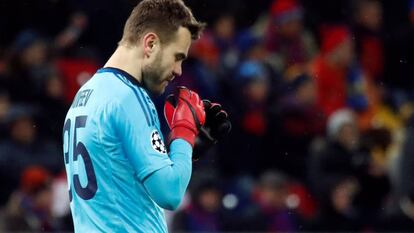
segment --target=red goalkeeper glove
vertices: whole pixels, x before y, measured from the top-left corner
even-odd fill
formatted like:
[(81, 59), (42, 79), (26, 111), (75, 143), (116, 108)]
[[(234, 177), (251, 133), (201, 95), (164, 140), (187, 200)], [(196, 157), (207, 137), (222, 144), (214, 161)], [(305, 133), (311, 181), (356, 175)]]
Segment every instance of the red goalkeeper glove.
[(179, 138), (183, 139), (188, 142), (194, 147), (195, 139), (199, 132), (200, 128), (204, 125), (206, 117), (204, 109), (204, 105), (197, 93), (194, 92), (185, 87), (178, 87), (175, 95), (171, 95), (167, 97), (164, 107), (164, 114), (167, 122), (171, 130), (168, 141), (168, 145), (175, 139)]

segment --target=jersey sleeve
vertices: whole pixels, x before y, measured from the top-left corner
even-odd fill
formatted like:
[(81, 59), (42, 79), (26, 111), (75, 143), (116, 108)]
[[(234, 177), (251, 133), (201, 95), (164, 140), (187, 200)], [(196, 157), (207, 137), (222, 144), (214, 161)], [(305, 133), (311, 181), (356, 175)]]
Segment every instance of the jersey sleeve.
[(111, 120), (114, 126), (115, 131), (121, 142), (122, 148), (126, 157), (131, 163), (131, 165), (136, 172), (138, 178), (141, 182), (148, 176), (154, 172), (166, 166), (172, 165), (173, 163), (168, 156), (161, 132), (153, 125), (148, 124), (146, 120), (145, 111), (142, 106), (135, 104), (132, 99), (119, 103), (113, 103), (111, 112), (112, 118)]

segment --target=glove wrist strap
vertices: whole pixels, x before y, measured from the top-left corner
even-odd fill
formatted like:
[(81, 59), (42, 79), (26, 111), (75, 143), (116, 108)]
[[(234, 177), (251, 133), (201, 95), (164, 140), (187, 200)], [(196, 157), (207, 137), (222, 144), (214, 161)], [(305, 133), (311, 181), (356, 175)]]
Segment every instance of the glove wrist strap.
[(191, 144), (192, 147), (194, 147), (194, 144), (196, 136), (196, 132), (193, 130), (183, 126), (179, 126), (172, 129), (169, 136), (169, 144), (175, 139), (180, 138), (186, 141)]

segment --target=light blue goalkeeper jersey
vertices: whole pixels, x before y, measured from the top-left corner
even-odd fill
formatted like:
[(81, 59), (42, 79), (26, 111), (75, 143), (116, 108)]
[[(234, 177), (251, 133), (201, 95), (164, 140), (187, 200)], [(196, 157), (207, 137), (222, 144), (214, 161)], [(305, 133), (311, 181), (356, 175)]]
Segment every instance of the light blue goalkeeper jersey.
[(138, 81), (124, 71), (114, 68), (103, 68), (98, 71), (78, 92), (68, 112), (65, 120), (63, 137), (64, 141), (63, 148), (65, 164), (68, 177), (70, 204), (76, 233), (106, 232), (168, 232), (163, 211), (151, 198), (145, 188), (143, 182), (152, 173), (172, 163), (166, 152), (157, 112), (152, 101)]

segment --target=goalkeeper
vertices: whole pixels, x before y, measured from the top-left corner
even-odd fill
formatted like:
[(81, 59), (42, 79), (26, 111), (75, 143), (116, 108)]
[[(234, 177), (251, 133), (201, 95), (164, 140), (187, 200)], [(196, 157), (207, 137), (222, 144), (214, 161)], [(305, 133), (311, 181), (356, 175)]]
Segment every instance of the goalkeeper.
[(205, 25), (196, 21), (188, 7), (180, 0), (144, 0), (134, 8), (124, 27), (123, 36), (116, 50), (106, 63), (78, 92), (67, 114), (64, 125), (63, 144), (65, 167), (67, 172), (71, 209), (76, 232), (167, 232), (163, 209), (174, 210), (179, 205), (190, 179), (192, 167), (192, 153), (197, 136), (201, 131), (204, 139), (213, 142), (230, 131), (230, 123), (220, 105), (201, 100), (197, 93), (182, 87), (178, 88), (175, 94), (167, 99), (165, 106), (165, 116), (171, 129), (170, 135), (165, 141), (161, 132), (157, 113), (149, 94), (162, 94), (168, 83), (181, 74), (181, 64), (186, 57), (192, 40), (197, 38)]

